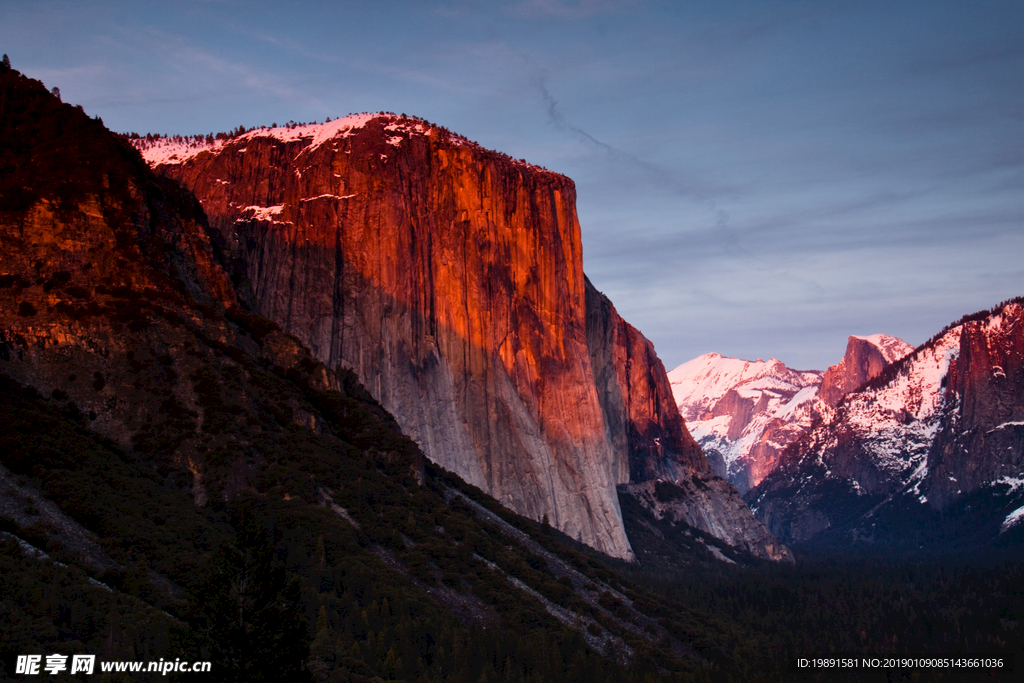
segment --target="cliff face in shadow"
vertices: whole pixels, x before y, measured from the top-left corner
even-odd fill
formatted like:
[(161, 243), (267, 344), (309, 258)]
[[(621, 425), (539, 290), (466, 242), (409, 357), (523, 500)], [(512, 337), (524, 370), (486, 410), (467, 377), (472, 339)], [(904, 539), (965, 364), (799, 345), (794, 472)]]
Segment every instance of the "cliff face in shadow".
[(302, 341), (329, 367), (348, 367), (434, 461), (480, 487), (517, 512), (539, 520), (545, 517), (560, 530), (614, 557), (633, 557), (623, 525), (615, 486), (650, 477), (678, 478), (708, 466), (673, 407), (664, 370), (648, 341), (621, 320), (607, 300), (586, 285), (572, 180), (490, 151), (416, 119), (386, 115), (360, 115), (323, 124), (254, 131), (232, 140), (200, 145), (140, 144), (149, 162), (196, 193), (220, 237), (241, 297)]
[(651, 343), (635, 328), (620, 317), (609, 299), (598, 291), (586, 280), (587, 331), (591, 362), (608, 432), (618, 462), (627, 462), (629, 467), (628, 481), (639, 482), (660, 478), (674, 480), (696, 473), (708, 475), (711, 471), (707, 459), (688, 431), (674, 401), (666, 372)]

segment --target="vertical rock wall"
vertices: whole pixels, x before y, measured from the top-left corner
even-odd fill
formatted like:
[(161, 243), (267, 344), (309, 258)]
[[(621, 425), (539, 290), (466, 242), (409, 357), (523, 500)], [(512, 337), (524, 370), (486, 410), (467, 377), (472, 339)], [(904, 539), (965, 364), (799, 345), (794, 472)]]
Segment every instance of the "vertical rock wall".
[[(618, 316), (610, 302), (585, 281), (574, 185), (568, 178), (510, 159), (411, 118), (362, 115), (326, 124), (255, 131), (224, 143), (148, 149), (146, 158), (164, 173), (182, 181), (200, 199), (221, 244), (241, 298), (301, 340), (327, 365), (348, 367), (434, 461), (486, 491), (508, 507), (537, 520), (546, 516), (553, 526), (610, 556), (633, 558), (623, 525), (616, 486), (654, 478), (679, 480), (711, 470), (676, 410), (666, 374), (650, 342)], [(746, 507), (729, 486), (740, 509)]]
[(984, 319), (968, 321), (961, 326), (958, 354), (951, 360), (944, 386), (944, 403), (948, 406), (928, 459), (928, 468), (931, 475), (922, 487), (932, 505), (941, 508), (993, 482), (1021, 480), (1024, 473), (1024, 305), (1018, 302), (1009, 304)]
[(609, 299), (586, 280), (587, 334), (592, 365), (610, 442), (616, 454), (616, 462), (629, 468), (619, 472), (619, 483), (639, 482), (660, 478), (674, 481), (694, 473), (710, 475), (710, 466), (699, 446), (692, 438), (675, 404), (666, 372), (651, 343), (635, 328), (620, 317)]
[(591, 368), (586, 336), (586, 307), (579, 224), (575, 212), (575, 187), (567, 178), (492, 153), (433, 129), (404, 128), (393, 118), (379, 118), (317, 146), (311, 139), (283, 140), (271, 136), (249, 137), (162, 169), (195, 191), (237, 265), (235, 278), (258, 312), (279, 322), (329, 365), (349, 366), (431, 459), (495, 496), (501, 503), (537, 520), (546, 515), (555, 527), (612, 556), (631, 557), (614, 487), (630, 469), (609, 442)]

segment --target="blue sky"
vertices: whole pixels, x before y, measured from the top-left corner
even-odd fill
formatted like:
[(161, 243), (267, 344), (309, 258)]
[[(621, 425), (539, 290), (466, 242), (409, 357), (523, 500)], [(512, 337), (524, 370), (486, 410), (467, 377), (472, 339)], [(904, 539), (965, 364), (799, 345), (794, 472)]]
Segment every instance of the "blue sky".
[(637, 0), (526, 0), (510, 2), (261, 2), (180, 0), (176, 3), (0, 1), (0, 47), (17, 69), (52, 86), (118, 131), (192, 134), (382, 110), (418, 115), (490, 147), (568, 175), (576, 181), (587, 274), (629, 320), (651, 338), (668, 369), (709, 350), (748, 359), (775, 357), (797, 368), (823, 368), (841, 358), (848, 334), (890, 333), (916, 345), (959, 316), (1024, 293), (1024, 2), (785, 2), (665, 2)]

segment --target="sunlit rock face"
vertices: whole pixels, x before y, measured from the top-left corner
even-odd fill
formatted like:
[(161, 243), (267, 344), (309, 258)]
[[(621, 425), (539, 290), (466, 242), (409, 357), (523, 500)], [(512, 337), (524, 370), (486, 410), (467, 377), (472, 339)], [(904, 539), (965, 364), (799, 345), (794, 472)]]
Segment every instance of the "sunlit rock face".
[[(0, 371), (56, 400), (72, 414), (85, 415), (91, 428), (129, 448), (142, 425), (171, 394), (165, 377), (150, 378), (133, 371), (130, 362), (152, 351), (163, 358), (174, 359), (181, 338), (190, 336), (175, 329), (173, 340), (145, 343), (170, 315), (180, 318), (192, 302), (212, 307), (230, 306), (235, 294), (209, 243), (195, 198), (170, 181), (154, 176), (134, 150), (79, 109), (62, 103), (38, 82), (8, 69), (0, 69), (0, 102), (4, 102), (0, 144), (0, 255)], [(136, 386), (159, 383), (165, 395), (153, 400)]]
[(789, 542), (813, 540), (829, 533), (833, 539), (885, 544), (920, 537), (920, 545), (964, 543), (969, 536), (977, 543), (995, 542), (1013, 520), (1024, 497), (1024, 307), (1018, 299), (989, 311), (984, 311), (950, 327), (882, 371), (877, 377), (847, 395), (810, 430), (784, 453), (782, 465), (746, 496), (754, 511), (777, 536)]
[(943, 401), (947, 408), (928, 458), (929, 479), (920, 488), (931, 505), (942, 510), (964, 495), (1001, 483), (1016, 490), (1024, 486), (1024, 305), (1018, 300), (983, 318), (969, 321), (960, 326), (959, 350), (951, 360), (945, 380)]
[(913, 347), (902, 340), (888, 335), (873, 335), (868, 337), (850, 336), (844, 358), (839, 364), (829, 367), (822, 379), (817, 397), (825, 404), (833, 408), (842, 397), (878, 376), (885, 367), (913, 351)]
[(327, 365), (350, 367), (431, 459), (485, 490), (510, 508), (538, 520), (546, 516), (553, 526), (614, 557), (633, 557), (622, 523), (615, 486), (641, 477), (681, 478), (709, 467), (673, 407), (664, 369), (649, 343), (584, 279), (574, 185), (570, 179), (487, 150), (422, 121), (390, 115), (359, 115), (324, 124), (256, 130), (228, 141), (139, 144), (150, 164), (195, 191), (219, 236), (241, 298), (308, 345)]
[(628, 453), (610, 443), (591, 368), (586, 331), (586, 297), (574, 185), (569, 179), (486, 150), (416, 120), (382, 116), (352, 118), (305, 128), (256, 132), (159, 168), (195, 191), (237, 268), (234, 277), (257, 311), (279, 322), (329, 365), (349, 367), (433, 460), (495, 496), (510, 508), (538, 520), (546, 516), (553, 526), (612, 556), (632, 557), (622, 525), (615, 486), (629, 477)]

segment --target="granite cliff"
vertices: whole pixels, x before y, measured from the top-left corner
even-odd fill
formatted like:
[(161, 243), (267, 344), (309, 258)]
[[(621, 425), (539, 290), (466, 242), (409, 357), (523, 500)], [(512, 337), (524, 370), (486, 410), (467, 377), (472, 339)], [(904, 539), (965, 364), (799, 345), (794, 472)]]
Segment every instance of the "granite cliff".
[[(675, 403), (667, 374), (650, 341), (619, 316), (611, 302), (587, 281), (587, 330), (593, 368), (610, 441), (619, 459), (625, 457), (629, 464), (629, 480), (618, 486), (620, 495), (632, 498), (646, 511), (626, 520), (627, 528), (645, 524), (644, 518), (648, 513), (671, 529), (691, 527), (726, 544), (729, 548), (762, 559), (792, 563), (793, 554), (753, 518), (734, 486), (717, 474), (688, 430)], [(644, 554), (658, 553), (657, 543), (653, 548), (643, 547)], [(636, 507), (625, 504), (626, 515)]]
[(886, 367), (911, 352), (914, 348), (902, 340), (888, 335), (877, 334), (865, 337), (849, 336), (844, 358), (837, 364), (828, 368), (823, 376), (817, 397), (828, 407), (835, 407), (842, 397), (880, 375)]
[(683, 478), (708, 466), (671, 405), (664, 371), (648, 341), (625, 324), (584, 278), (574, 184), (567, 178), (487, 150), (424, 121), (395, 115), (359, 115), (321, 124), (255, 130), (229, 140), (186, 143), (164, 140), (137, 143), (155, 170), (181, 181), (201, 200), (243, 302), (301, 340), (327, 366), (349, 368), (434, 461), (480, 487), (517, 512), (550, 524), (613, 557), (633, 557), (623, 527), (616, 486), (640, 477)]
[(690, 434), (674, 403), (664, 366), (656, 354), (652, 343), (618, 314), (612, 303), (586, 280), (586, 303), (587, 332), (590, 357), (608, 436), (618, 462), (628, 462), (628, 478), (619, 483), (639, 482), (660, 478), (676, 481), (694, 474), (710, 474), (709, 462)]
[[(95, 652), (101, 661), (129, 660), (145, 652), (149, 658), (215, 661), (218, 680), (527, 680), (592, 681), (596, 670), (617, 681), (641, 681), (650, 670), (683, 680), (709, 671), (708, 662), (729, 660), (729, 632), (664, 595), (655, 594), (589, 556), (552, 529), (515, 514), (457, 477), (430, 463), (347, 370), (327, 368), (273, 322), (240, 309), (196, 198), (171, 180), (153, 175), (136, 151), (89, 116), (8, 67), (6, 55), (0, 64), (0, 448), (0, 638), (14, 652)], [(687, 559), (703, 563), (710, 555), (685, 552)]]

